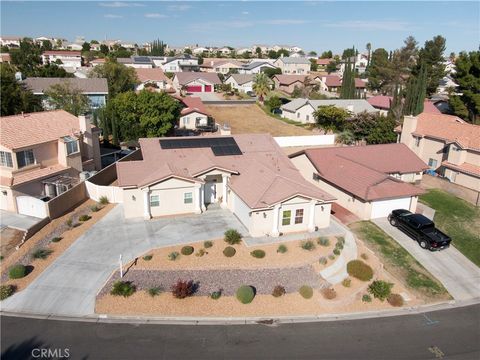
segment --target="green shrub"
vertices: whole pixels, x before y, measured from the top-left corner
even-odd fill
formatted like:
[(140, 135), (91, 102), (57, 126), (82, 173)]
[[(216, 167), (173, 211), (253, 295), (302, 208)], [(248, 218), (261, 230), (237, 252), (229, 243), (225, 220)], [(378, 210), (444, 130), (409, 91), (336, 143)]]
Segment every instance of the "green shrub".
[(302, 297), (306, 299), (308, 299), (312, 298), (313, 294), (313, 288), (307, 285), (302, 285), (304, 286), (300, 287), (299, 292)]
[(277, 249), (277, 253), (282, 253), (282, 254), (287, 252), (288, 250), (287, 246), (283, 244), (279, 245)]
[(14, 294), (15, 290), (16, 290), (15, 286), (11, 285), (1, 285), (0, 288), (0, 301), (5, 299), (9, 297)]
[(337, 236), (336, 238), (338, 243), (344, 244), (345, 242), (345, 238), (342, 236)]
[(152, 287), (148, 289), (148, 294), (152, 297), (158, 296), (161, 292), (162, 291), (161, 287)]
[(333, 251), (333, 254), (337, 256), (340, 255), (341, 251), (339, 249), (335, 248)]
[(51, 239), (51, 243), (52, 242), (56, 243), (62, 240), (62, 237), (55, 237)]
[(199, 249), (195, 254), (195, 256), (199, 257), (203, 257), (206, 254), (208, 254), (205, 249)]
[(21, 264), (18, 264), (13, 266), (9, 269), (9, 278), (12, 279), (17, 279), (25, 277), (27, 274), (27, 267)]
[(335, 255), (333, 254), (329, 254), (328, 257), (329, 260), (334, 260), (335, 259)]
[(223, 251), (224, 256), (229, 257), (233, 257), (236, 253), (236, 252), (235, 248), (231, 247), (232, 246), (227, 246)]
[(79, 221), (85, 222), (86, 221), (90, 220), (91, 218), (91, 216), (84, 214), (86, 215), (82, 215), (79, 217)]
[(73, 226), (73, 220), (74, 219), (70, 218), (66, 220), (65, 223), (69, 228), (72, 228)]
[(32, 257), (35, 259), (45, 259), (54, 252), (52, 251), (54, 250), (49, 249), (39, 248), (32, 253)]
[(368, 255), (365, 253), (363, 253), (359, 256), (364, 260), (368, 260)]
[(243, 304), (247, 304), (252, 302), (255, 296), (255, 292), (253, 286), (244, 285), (240, 287), (239, 287), (236, 292), (236, 298)]
[(105, 205), (109, 204), (109, 200), (107, 196), (102, 196), (99, 198), (99, 202), (101, 205)]
[(322, 290), (322, 294), (324, 297), (325, 298), (329, 300), (336, 298), (337, 295), (335, 290), (332, 288), (326, 288)]
[(136, 287), (129, 281), (121, 281), (119, 280), (114, 283), (111, 291), (110, 292), (111, 295), (118, 296), (128, 297), (132, 295), (136, 290)]
[(383, 301), (391, 294), (391, 290), (394, 284), (381, 280), (376, 280), (371, 283), (368, 288), (368, 292), (372, 294), (375, 298), (377, 298), (382, 301)]
[(101, 208), (96, 205), (94, 205), (90, 207), (90, 210), (93, 212), (98, 212)]
[(371, 267), (360, 260), (353, 260), (347, 263), (347, 271), (349, 275), (358, 279), (362, 281), (368, 281), (372, 279), (373, 277), (373, 271)]
[(326, 265), (328, 261), (326, 257), (320, 257), (319, 262), (321, 265)]
[(328, 238), (326, 237), (319, 237), (317, 241), (318, 245), (326, 247), (330, 245), (330, 242)]
[(4, 257), (3, 255), (0, 255), (0, 262), (3, 261)]
[(286, 291), (284, 287), (280, 285), (276, 285), (278, 286), (275, 286), (272, 292), (272, 295), (275, 297), (280, 297), (286, 294)]
[(345, 287), (350, 287), (351, 285), (351, 279), (347, 278), (346, 278), (342, 281), (342, 285)]
[(143, 260), (148, 261), (150, 261), (153, 257), (153, 255), (149, 254), (144, 256), (143, 255)]
[(370, 303), (372, 300), (371, 296), (367, 294), (364, 294), (362, 297), (362, 302), (365, 302)]
[(183, 255), (187, 255), (187, 256), (192, 254), (194, 252), (194, 248), (191, 246), (184, 246), (183, 248), (182, 246), (181, 253)]
[(315, 245), (313, 241), (307, 240), (309, 241), (303, 241), (301, 244), (301, 248), (308, 251), (311, 251), (315, 249)]
[(251, 256), (252, 256), (259, 259), (264, 258), (266, 254), (264, 250), (257, 249), (250, 252)]
[(343, 250), (344, 246), (344, 244), (340, 242), (338, 242), (335, 244), (335, 248), (341, 250)]
[(240, 243), (242, 238), (241, 234), (236, 230), (234, 229), (228, 229), (224, 234), (224, 239), (228, 244), (232, 245)]
[(204, 243), (204, 247), (207, 248), (211, 248), (213, 246), (213, 242), (211, 241), (205, 241)]
[(215, 300), (217, 300), (221, 297), (222, 293), (222, 290), (217, 290), (219, 291), (215, 291), (210, 294), (210, 297)]
[(174, 261), (181, 255), (178, 252), (174, 251), (172, 252), (168, 255), (168, 259), (172, 261)]

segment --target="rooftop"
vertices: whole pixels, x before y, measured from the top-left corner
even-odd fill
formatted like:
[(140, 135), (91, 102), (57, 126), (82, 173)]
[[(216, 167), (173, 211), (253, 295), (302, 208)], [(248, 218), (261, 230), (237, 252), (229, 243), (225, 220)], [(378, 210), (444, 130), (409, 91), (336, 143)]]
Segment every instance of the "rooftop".
[(207, 82), (213, 84), (220, 84), (222, 83), (216, 73), (194, 72), (179, 72), (175, 73), (175, 75), (176, 79), (177, 78), (180, 85), (185, 85), (195, 80), (199, 79)]
[(310, 60), (306, 58), (302, 57), (281, 57), (277, 59), (279, 60), (286, 64), (311, 64)]
[(233, 74), (229, 77), (232, 77), (238, 85), (244, 84), (248, 82), (253, 81), (254, 77), (254, 74)]
[(316, 109), (320, 106), (327, 106), (332, 105), (352, 112), (357, 114), (365, 111), (373, 113), (378, 111), (370, 105), (366, 100), (360, 99), (341, 99), (319, 100), (313, 100), (302, 98), (297, 98), (286, 104), (281, 106), (281, 109), (285, 111), (294, 112), (298, 109), (308, 104)]
[(307, 77), (309, 75), (275, 75), (274, 78), (276, 78), (279, 82), (279, 83), (284, 85), (288, 85), (292, 84), (296, 82), (300, 82), (303, 83)]
[(93, 93), (108, 94), (108, 88), (107, 79), (103, 78), (52, 78), (32, 77), (24, 80), (25, 85), (34, 93), (38, 94), (42, 94), (50, 88), (51, 86), (59, 84), (69, 84), (71, 88), (75, 88), (86, 94)]
[(197, 112), (201, 113), (205, 115), (209, 115), (200, 97), (185, 97), (181, 99), (183, 100), (182, 101), (186, 106), (185, 108), (181, 110), (181, 115), (185, 115), (190, 113), (193, 112)]
[(78, 57), (82, 56), (81, 55), (81, 51), (77, 51), (59, 50), (52, 50), (50, 51), (45, 51), (44, 50), (43, 55), (62, 55), (69, 56), (67, 55)]
[(168, 79), (161, 68), (135, 68), (135, 71), (140, 82), (155, 81), (168, 81)]

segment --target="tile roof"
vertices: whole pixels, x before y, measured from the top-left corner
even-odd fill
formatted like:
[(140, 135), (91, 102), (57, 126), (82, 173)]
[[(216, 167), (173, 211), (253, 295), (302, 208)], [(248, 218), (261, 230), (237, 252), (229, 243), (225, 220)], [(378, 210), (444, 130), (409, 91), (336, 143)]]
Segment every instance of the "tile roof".
[(307, 77), (309, 75), (275, 75), (274, 78), (276, 78), (282, 86), (283, 85), (290, 85), (296, 82), (300, 82), (303, 83)]
[(143, 161), (117, 162), (118, 182), (120, 187), (134, 186), (141, 187), (175, 176), (197, 182), (202, 182), (195, 176), (217, 167), (234, 174), (230, 179), (229, 186), (251, 209), (269, 208), (282, 201), (298, 195), (316, 199), (322, 201), (333, 201), (333, 197), (306, 181), (270, 135), (266, 134), (243, 134), (232, 136), (242, 151), (242, 155), (223, 156), (215, 156), (210, 148), (178, 149), (161, 149), (158, 138), (140, 139)]
[(364, 111), (371, 113), (377, 112), (377, 110), (370, 105), (366, 100), (360, 99), (341, 99), (319, 100), (311, 100), (303, 98), (297, 98), (286, 104), (281, 106), (281, 109), (290, 112), (294, 112), (301, 107), (309, 103), (315, 110), (320, 106), (327, 106), (331, 105), (351, 111), (356, 114), (360, 113)]
[(186, 106), (187, 107), (181, 110), (181, 115), (185, 115), (193, 112), (197, 112), (201, 113), (205, 115), (209, 115), (200, 97), (195, 97), (191, 96), (193, 97), (186, 97), (182, 98), (182, 101)]
[(330, 58), (326, 59), (317, 59), (316, 61), (318, 65), (327, 65), (331, 63), (331, 62), (335, 60), (333, 59)]
[(358, 88), (365, 88), (366, 86), (366, 82), (363, 80), (359, 78), (355, 78), (355, 87)]
[(447, 162), (449, 161), (445, 161), (441, 164), (445, 167), (465, 173), (480, 178), (480, 165), (476, 165), (464, 162), (465, 163), (459, 164), (454, 164)]
[(311, 64), (310, 60), (306, 58), (302, 57), (283, 57), (276, 59), (286, 64)]
[(35, 77), (31, 77), (24, 80), (25, 85), (30, 89), (36, 94), (42, 94), (50, 88), (51, 86), (59, 84), (70, 84), (71, 87), (79, 90), (85, 94), (95, 93), (108, 94), (108, 86), (107, 79), (103, 78), (49, 78)]
[[(340, 87), (342, 83), (342, 79), (337, 75), (329, 75), (325, 76), (325, 85), (328, 87)], [(322, 78), (324, 77), (319, 77)]]
[(258, 67), (262, 66), (266, 66), (270, 67), (275, 68), (275, 66), (267, 62), (257, 61), (255, 61), (243, 66), (243, 69), (247, 70), (251, 70)]
[(52, 166), (24, 171), (13, 175), (11, 186), (21, 185), (27, 183), (31, 181), (35, 181), (49, 177), (62, 172), (66, 171), (70, 169), (70, 167), (66, 167), (58, 164)]
[(244, 84), (248, 82), (253, 81), (254, 77), (254, 74), (232, 74), (230, 77), (235, 80), (236, 83), (240, 85)]
[(135, 71), (140, 82), (157, 81), (166, 81), (166, 83), (169, 79), (166, 76), (161, 68), (135, 68)]
[(216, 73), (194, 72), (179, 72), (175, 73), (175, 75), (176, 79), (177, 78), (180, 85), (185, 85), (195, 80), (199, 79), (211, 84), (220, 84), (222, 83)]
[[(367, 100), (373, 107), (385, 110), (389, 110), (391, 105), (391, 101), (393, 100), (393, 97), (389, 96), (382, 95), (378, 95), (367, 99)], [(424, 112), (426, 113), (441, 114), (440, 110), (438, 110), (434, 103), (430, 101), (427, 99), (425, 99), (424, 104)]]
[(57, 55), (74, 56), (81, 56), (81, 51), (77, 51), (59, 50), (54, 50), (50, 51), (45, 51), (44, 50), (43, 55)]

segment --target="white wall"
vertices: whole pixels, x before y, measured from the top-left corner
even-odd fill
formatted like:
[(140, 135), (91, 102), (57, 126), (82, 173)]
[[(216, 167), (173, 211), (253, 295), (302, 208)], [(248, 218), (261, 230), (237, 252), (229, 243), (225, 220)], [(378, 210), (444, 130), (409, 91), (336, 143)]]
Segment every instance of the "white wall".
[(333, 145), (335, 145), (335, 135), (309, 135), (307, 136), (294, 136), (274, 137), (275, 140), (280, 147), (286, 147), (309, 146)]
[(85, 182), (87, 194), (92, 200), (99, 201), (101, 196), (106, 196), (110, 203), (123, 203), (123, 192), (122, 188), (115, 186), (107, 186), (97, 185), (92, 183), (87, 180)]
[(233, 203), (233, 212), (249, 231), (250, 231), (251, 220), (250, 213), (251, 209), (245, 203), (242, 199), (235, 194), (235, 192), (231, 191), (230, 194), (231, 198), (230, 199)]
[(314, 113), (315, 109), (309, 104), (305, 104), (305, 105), (301, 107), (294, 112), (284, 111), (283, 112), (282, 116), (291, 120), (303, 123), (315, 123)]

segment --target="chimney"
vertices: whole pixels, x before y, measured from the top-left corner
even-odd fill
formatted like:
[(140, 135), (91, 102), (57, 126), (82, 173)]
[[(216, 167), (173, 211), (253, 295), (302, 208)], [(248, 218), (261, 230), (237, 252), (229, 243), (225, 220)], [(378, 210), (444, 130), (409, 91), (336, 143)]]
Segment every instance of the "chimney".
[(408, 115), (404, 116), (404, 117), (401, 134), (400, 138), (400, 142), (405, 144), (411, 149), (413, 149), (414, 142), (414, 138), (411, 134), (415, 131), (417, 127), (418, 119), (416, 116)]
[(91, 125), (90, 116), (86, 114), (83, 114), (78, 116), (79, 122), (79, 127), (82, 134), (83, 147), (86, 151), (86, 154), (81, 154), (89, 159), (93, 158), (93, 139)]

